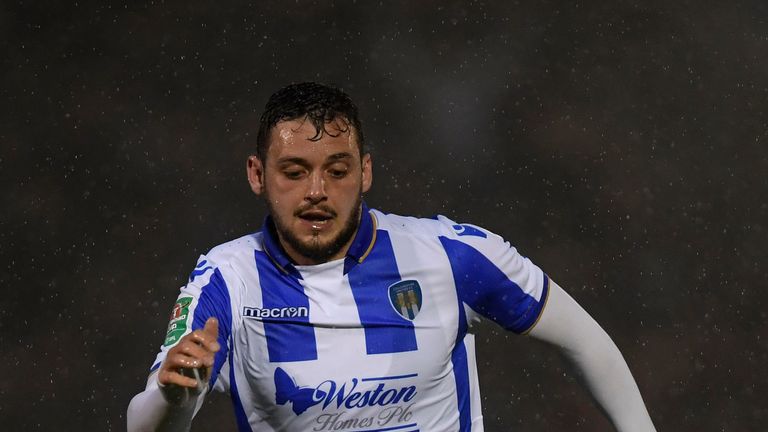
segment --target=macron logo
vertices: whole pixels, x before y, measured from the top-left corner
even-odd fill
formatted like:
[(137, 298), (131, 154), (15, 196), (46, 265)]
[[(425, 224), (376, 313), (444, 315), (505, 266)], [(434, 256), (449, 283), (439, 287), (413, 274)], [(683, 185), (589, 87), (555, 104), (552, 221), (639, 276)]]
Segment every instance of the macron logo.
[(304, 318), (308, 317), (308, 307), (293, 307), (271, 308), (261, 308), (243, 307), (243, 316), (246, 317), (260, 320), (264, 319), (285, 318)]

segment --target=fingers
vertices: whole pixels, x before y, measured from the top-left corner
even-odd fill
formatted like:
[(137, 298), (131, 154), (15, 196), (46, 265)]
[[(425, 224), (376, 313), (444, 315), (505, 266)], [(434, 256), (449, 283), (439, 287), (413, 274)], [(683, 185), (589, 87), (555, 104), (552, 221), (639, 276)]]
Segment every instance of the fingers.
[(207, 349), (203, 346), (193, 342), (187, 341), (187, 343), (180, 343), (178, 348), (175, 352), (185, 355), (188, 360), (188, 364), (181, 365), (181, 367), (189, 367), (196, 368), (213, 366), (215, 357), (215, 353)]
[[(185, 387), (195, 388), (201, 385), (196, 378), (207, 379), (213, 364), (213, 354), (207, 353), (204, 361), (180, 351), (169, 352), (160, 369), (158, 377), (158, 381), (163, 385), (174, 384)], [(199, 350), (203, 350), (191, 342), (187, 345), (194, 345)]]
[[(220, 351), (220, 346), (217, 341), (218, 335), (218, 321), (212, 317), (207, 320), (204, 328), (196, 330), (183, 338), (182, 341), (188, 339), (201, 346), (213, 353)], [(182, 342), (179, 343), (180, 346)]]
[(197, 379), (184, 375), (180, 372), (184, 369), (177, 367), (173, 367), (172, 365), (189, 362), (188, 358), (180, 353), (166, 358), (166, 359), (158, 374), (158, 381), (162, 386), (175, 385), (182, 387), (193, 388), (198, 388), (199, 384)]
[(216, 318), (210, 317), (206, 322), (203, 330), (203, 334), (205, 338), (207, 347), (210, 351), (215, 352), (219, 351), (220, 347), (217, 342), (218, 336), (218, 322)]
[(219, 351), (221, 347), (217, 341), (218, 335), (218, 321), (214, 318), (208, 318), (203, 329), (199, 329), (183, 337), (176, 346), (170, 349), (160, 369), (158, 380), (163, 385), (173, 384), (184, 387), (194, 388), (203, 385), (210, 375), (215, 359), (215, 353)]

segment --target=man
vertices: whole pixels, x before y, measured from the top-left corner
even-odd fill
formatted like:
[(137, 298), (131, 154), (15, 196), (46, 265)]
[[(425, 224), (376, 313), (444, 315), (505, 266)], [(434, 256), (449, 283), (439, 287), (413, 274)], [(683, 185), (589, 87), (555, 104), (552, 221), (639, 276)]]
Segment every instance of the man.
[(134, 397), (128, 409), (128, 430), (187, 430), (207, 390), (230, 391), (240, 431), (479, 431), (483, 430), (472, 330), (477, 321), (485, 317), (516, 333), (525, 333), (558, 346), (574, 362), (601, 408), (620, 432), (654, 430), (636, 385), (618, 349), (601, 327), (543, 272), (496, 234), (475, 226), (456, 223), (447, 218), (421, 219), (392, 215), (368, 208), (361, 198), (372, 184), (371, 156), (364, 151), (364, 136), (355, 105), (344, 92), (311, 82), (284, 87), (269, 99), (260, 123), (256, 155), (247, 158), (247, 174), (252, 190), (268, 203), (269, 214), (261, 231), (218, 246), (200, 258), (174, 308), (165, 343), (152, 368), (146, 390)]

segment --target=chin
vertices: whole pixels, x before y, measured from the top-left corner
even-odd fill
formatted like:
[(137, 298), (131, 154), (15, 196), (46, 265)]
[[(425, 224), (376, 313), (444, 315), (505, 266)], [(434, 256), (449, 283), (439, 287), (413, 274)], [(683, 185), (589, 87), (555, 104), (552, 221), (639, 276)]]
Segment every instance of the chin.
[(310, 239), (309, 241), (305, 242), (304, 246), (309, 249), (317, 250), (321, 250), (325, 251), (334, 248), (334, 244), (337, 237), (332, 236), (324, 237), (326, 236), (316, 239)]

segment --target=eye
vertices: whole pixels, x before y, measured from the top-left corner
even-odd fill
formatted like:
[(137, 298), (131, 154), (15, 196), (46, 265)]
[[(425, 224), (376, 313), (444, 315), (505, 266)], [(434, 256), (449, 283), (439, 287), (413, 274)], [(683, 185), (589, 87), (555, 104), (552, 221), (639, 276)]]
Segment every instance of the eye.
[(343, 169), (330, 169), (328, 172), (332, 178), (340, 179), (343, 178), (347, 175), (348, 171), (349, 170)]
[(292, 169), (294, 170), (283, 170), (283, 175), (287, 178), (293, 180), (297, 180), (303, 177), (304, 173), (304, 170)]

